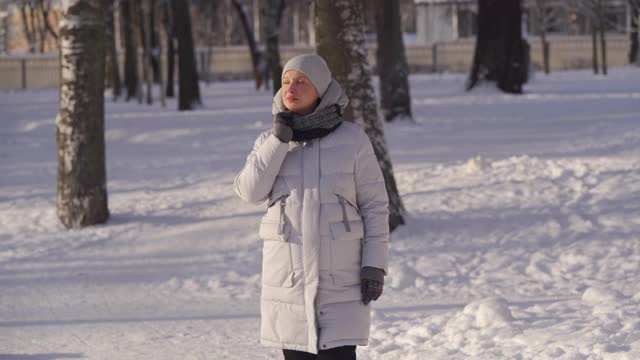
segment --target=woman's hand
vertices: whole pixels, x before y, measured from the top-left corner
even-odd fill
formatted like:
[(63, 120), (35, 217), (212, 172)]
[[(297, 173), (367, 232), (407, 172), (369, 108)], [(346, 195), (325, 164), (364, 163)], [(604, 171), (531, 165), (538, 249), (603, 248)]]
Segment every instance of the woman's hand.
[(376, 301), (379, 298), (383, 291), (384, 277), (384, 270), (373, 267), (364, 266), (361, 271), (361, 287), (362, 301), (366, 306), (372, 300)]
[(274, 123), (272, 128), (272, 132), (280, 141), (284, 143), (288, 143), (292, 139), (293, 135), (293, 131), (289, 124), (292, 119), (293, 113), (288, 111), (286, 112), (280, 112), (274, 116)]

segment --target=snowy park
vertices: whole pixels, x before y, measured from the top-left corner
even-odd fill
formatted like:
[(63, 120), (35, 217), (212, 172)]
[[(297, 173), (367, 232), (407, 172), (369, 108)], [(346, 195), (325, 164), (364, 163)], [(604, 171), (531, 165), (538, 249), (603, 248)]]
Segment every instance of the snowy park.
[[(465, 92), (465, 74), (448, 73), (410, 76), (414, 122), (385, 123), (384, 131), (400, 194), (406, 208), (406, 224), (391, 232), (388, 274), (383, 295), (374, 303), (369, 347), (357, 347), (359, 359), (640, 359), (640, 69), (629, 67), (612, 69), (606, 78), (585, 70), (535, 74), (520, 95), (505, 94), (489, 86)], [(204, 106), (189, 112), (175, 112), (175, 99), (169, 99), (166, 108), (105, 100), (106, 163), (111, 217), (106, 224), (68, 231), (56, 217), (57, 148), (55, 141), (55, 119), (59, 104), (58, 89), (0, 93), (0, 360), (106, 359), (277, 359), (281, 352), (259, 345), (261, 240), (255, 235), (265, 207), (245, 204), (233, 192), (232, 183), (257, 135), (272, 126), (270, 91), (255, 91), (250, 80), (201, 85)]]
[(640, 360), (640, 0), (43, 0), (0, 0), (0, 360), (549, 360)]

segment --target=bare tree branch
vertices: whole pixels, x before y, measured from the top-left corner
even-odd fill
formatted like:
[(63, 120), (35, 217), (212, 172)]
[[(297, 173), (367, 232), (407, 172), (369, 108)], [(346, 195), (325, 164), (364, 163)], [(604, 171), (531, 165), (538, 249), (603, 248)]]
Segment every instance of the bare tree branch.
[(52, 28), (49, 17), (51, 5), (50, 0), (44, 1), (46, 0), (39, 0), (39, 4), (38, 4), (42, 15), (43, 23), (47, 32), (57, 41), (59, 37), (58, 33)]

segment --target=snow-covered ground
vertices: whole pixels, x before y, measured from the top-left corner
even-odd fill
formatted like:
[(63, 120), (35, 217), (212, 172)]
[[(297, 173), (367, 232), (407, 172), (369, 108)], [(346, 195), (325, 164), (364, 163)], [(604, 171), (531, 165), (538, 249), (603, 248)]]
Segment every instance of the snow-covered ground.
[[(469, 93), (463, 92), (464, 75), (452, 74), (412, 76), (411, 87), (416, 123), (386, 125), (385, 130), (399, 188), (407, 211), (407, 224), (392, 234), (391, 267), (383, 296), (376, 302), (370, 346), (357, 348), (361, 359), (640, 359), (640, 69), (613, 69), (607, 78), (580, 71), (538, 75), (520, 96), (505, 95), (487, 88)], [(232, 181), (258, 133), (271, 125), (269, 92), (254, 92), (251, 81), (203, 85), (205, 108), (193, 112), (177, 113), (173, 101), (166, 107), (106, 102), (106, 123), (108, 188), (111, 219), (106, 225), (67, 231), (56, 220), (55, 201), (57, 160), (54, 121), (58, 103), (56, 90), (0, 94), (0, 359), (278, 359), (280, 353), (258, 345), (261, 246), (256, 234), (263, 207), (244, 204), (232, 193)]]

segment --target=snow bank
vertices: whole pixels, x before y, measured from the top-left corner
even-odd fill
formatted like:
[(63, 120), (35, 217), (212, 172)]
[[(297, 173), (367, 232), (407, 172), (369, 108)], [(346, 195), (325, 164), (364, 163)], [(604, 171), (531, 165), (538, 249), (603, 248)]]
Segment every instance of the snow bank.
[(508, 303), (505, 299), (498, 297), (493, 298), (489, 298), (470, 303), (464, 308), (463, 313), (475, 319), (475, 326), (480, 328), (508, 326), (513, 321), (513, 317), (508, 307)]

